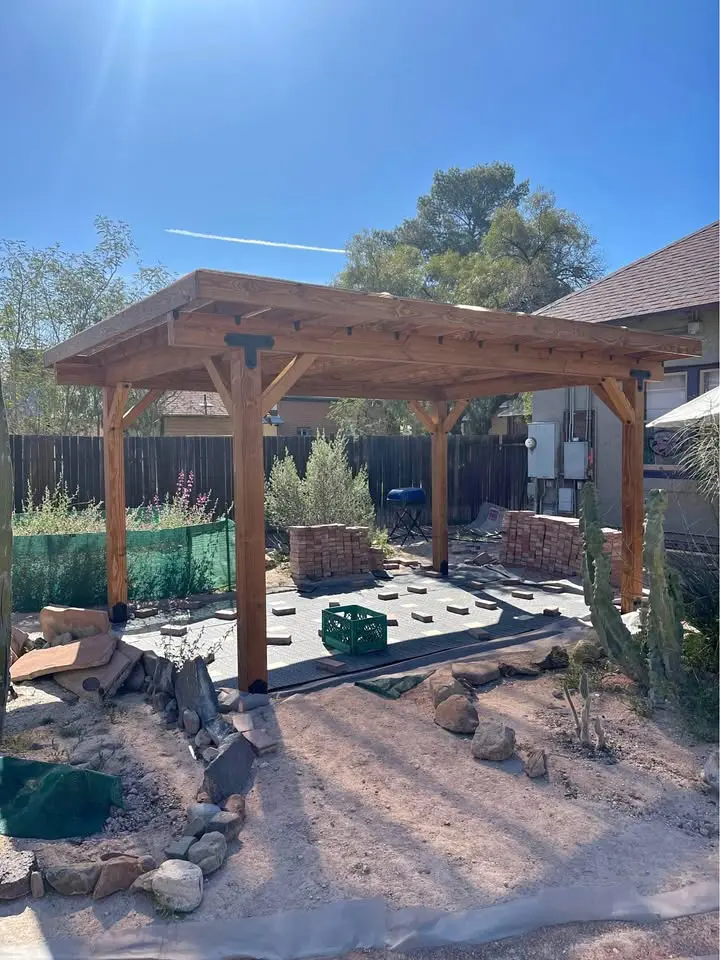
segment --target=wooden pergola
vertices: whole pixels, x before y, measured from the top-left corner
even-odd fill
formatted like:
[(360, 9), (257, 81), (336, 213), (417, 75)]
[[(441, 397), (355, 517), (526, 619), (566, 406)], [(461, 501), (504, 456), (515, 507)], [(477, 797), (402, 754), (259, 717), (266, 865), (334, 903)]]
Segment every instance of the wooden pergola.
[[(447, 495), (447, 437), (471, 397), (587, 384), (622, 422), (622, 501), (623, 563), (621, 591), (623, 610), (631, 610), (641, 595), (642, 573), (644, 386), (647, 379), (663, 379), (663, 361), (702, 354), (700, 340), (635, 331), (620, 327), (466, 306), (457, 306), (209, 270), (197, 270), (142, 301), (76, 335), (45, 353), (45, 363), (54, 368), (58, 383), (103, 387), (103, 404), (108, 600), (114, 619), (123, 619), (128, 597), (127, 584), (123, 432), (163, 391), (217, 391), (226, 407), (233, 426), (238, 666), (239, 687), (246, 690), (264, 690), (267, 686), (263, 442), (262, 417), (286, 394), (407, 400), (432, 439), (432, 540), (434, 569), (447, 574), (448, 548)], [(139, 403), (126, 411), (129, 387), (148, 390)]]

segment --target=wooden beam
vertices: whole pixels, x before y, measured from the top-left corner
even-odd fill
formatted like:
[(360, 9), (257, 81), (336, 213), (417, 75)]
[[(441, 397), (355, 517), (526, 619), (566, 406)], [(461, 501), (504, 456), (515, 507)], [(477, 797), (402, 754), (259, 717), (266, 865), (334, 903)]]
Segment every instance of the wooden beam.
[(426, 430), (431, 434), (435, 431), (437, 424), (436, 422), (418, 400), (409, 400), (408, 404), (413, 413)]
[(496, 377), (489, 377), (481, 379), (465, 380), (461, 378), (452, 382), (452, 386), (444, 388), (443, 394), (448, 400), (452, 400), (460, 393), (466, 397), (495, 396), (502, 394), (512, 394), (557, 388), (569, 386), (585, 386), (599, 381), (589, 378), (579, 378), (560, 374), (545, 376), (537, 374), (519, 374), (513, 378), (504, 374)]
[(622, 509), (622, 560), (621, 583), (621, 609), (623, 613), (632, 612), (642, 599), (642, 582), (644, 490), (644, 446), (645, 394), (642, 382), (631, 379), (623, 382), (623, 392), (634, 415), (632, 423), (624, 423), (622, 429), (622, 468), (621, 487)]
[(262, 405), (263, 415), (267, 414), (288, 392), (299, 379), (309, 370), (316, 358), (311, 354), (300, 354), (293, 358), (274, 379), (270, 385), (263, 390)]
[(468, 400), (456, 400), (452, 409), (445, 419), (443, 426), (446, 433), (450, 433), (455, 425), (462, 415), (467, 407), (469, 402)]
[(246, 367), (244, 350), (233, 350), (230, 357), (233, 445), (235, 532), (238, 685), (242, 691), (267, 692), (267, 646), (266, 625), (264, 489), (261, 370), (259, 364), (255, 367)]
[[(461, 367), (487, 371), (506, 370), (514, 374), (520, 373), (559, 374), (597, 379), (603, 376), (630, 377), (630, 370), (639, 365), (635, 359), (611, 359), (601, 356), (582, 356), (581, 352), (550, 348), (524, 347), (520, 343), (513, 345), (484, 343), (480, 340), (458, 340), (451, 337), (431, 337), (412, 334), (397, 335), (376, 331), (333, 331), (324, 336), (314, 331), (311, 337), (286, 325), (260, 323), (243, 325), (243, 332), (274, 337), (274, 352), (295, 355), (302, 353), (385, 362), (404, 362)], [(177, 348), (214, 350), (226, 350), (225, 335), (236, 330), (231, 319), (197, 313), (190, 318), (173, 321), (169, 324), (169, 343)], [(662, 363), (642, 361), (642, 369), (647, 369), (653, 378), (662, 379)]]
[(123, 429), (129, 429), (149, 407), (162, 396), (163, 391), (159, 389), (152, 389), (147, 391), (143, 397), (130, 409), (123, 414), (122, 419), (122, 423)]
[(103, 452), (104, 470), (108, 606), (112, 622), (125, 622), (127, 618), (127, 603), (128, 597), (127, 576), (125, 490), (123, 431), (123, 414), (128, 392), (127, 383), (111, 387), (106, 387), (103, 392)]
[(602, 378), (600, 383), (591, 388), (593, 392), (611, 411), (623, 423), (628, 425), (635, 422), (635, 411), (625, 395), (623, 390), (614, 378)]
[(219, 395), (229, 415), (232, 415), (233, 404), (231, 394), (231, 388), (226, 382), (224, 377), (216, 362), (213, 358), (210, 357), (205, 360), (205, 366), (215, 388), (215, 390)]
[(511, 313), (481, 307), (461, 306), (395, 297), (387, 294), (369, 294), (329, 287), (200, 269), (197, 273), (198, 296), (230, 304), (239, 303), (261, 307), (271, 304), (274, 308), (293, 311), (299, 317), (308, 313), (338, 321), (343, 326), (355, 323), (403, 322), (409, 325), (444, 324), (448, 329), (471, 330), (479, 336), (503, 338), (516, 335), (519, 340), (538, 339), (585, 343), (596, 348), (620, 348), (641, 353), (654, 349), (690, 356), (701, 356), (702, 342), (691, 337), (670, 337), (603, 324), (589, 323), (533, 314)]
[(436, 420), (431, 440), (432, 518), (432, 546), (433, 568), (443, 576), (448, 575), (448, 520), (447, 485), (448, 463), (448, 435), (443, 426), (448, 415), (448, 404), (444, 401), (436, 402), (434, 411)]
[(135, 356), (112, 362), (105, 366), (105, 383), (110, 384), (122, 381), (139, 382), (145, 378), (203, 366), (206, 358), (218, 353), (218, 349), (202, 348), (188, 348), (178, 349), (165, 346), (142, 352)]

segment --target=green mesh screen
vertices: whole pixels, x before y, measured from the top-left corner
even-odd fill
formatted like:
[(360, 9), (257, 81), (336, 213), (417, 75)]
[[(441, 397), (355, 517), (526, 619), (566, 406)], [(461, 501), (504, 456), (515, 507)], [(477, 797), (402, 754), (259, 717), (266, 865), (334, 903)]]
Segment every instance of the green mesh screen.
[[(129, 600), (133, 601), (156, 600), (221, 589), (233, 589), (235, 582), (234, 545), (234, 523), (223, 519), (215, 523), (152, 531), (127, 531), (127, 544)], [(13, 610), (27, 612), (36, 611), (50, 603), (72, 606), (103, 606), (107, 601), (105, 534), (75, 534), (71, 535), (15, 536), (13, 543)]]

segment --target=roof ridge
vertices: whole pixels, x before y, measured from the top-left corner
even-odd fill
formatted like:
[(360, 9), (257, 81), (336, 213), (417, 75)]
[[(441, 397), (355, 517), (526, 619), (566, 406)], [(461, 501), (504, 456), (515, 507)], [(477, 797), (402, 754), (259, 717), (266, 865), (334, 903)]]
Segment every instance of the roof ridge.
[(615, 270), (579, 289), (571, 292), (533, 312), (539, 315), (552, 315), (551, 309), (576, 295), (588, 291), (656, 256), (714, 227), (720, 226), (720, 219), (708, 224), (639, 258)]

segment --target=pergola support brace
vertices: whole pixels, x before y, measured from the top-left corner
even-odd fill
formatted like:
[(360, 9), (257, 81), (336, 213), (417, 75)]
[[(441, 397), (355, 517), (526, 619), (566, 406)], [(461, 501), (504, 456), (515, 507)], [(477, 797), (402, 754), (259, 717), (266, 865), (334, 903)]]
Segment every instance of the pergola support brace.
[(129, 429), (150, 406), (161, 397), (164, 391), (160, 389), (150, 389), (145, 394), (134, 406), (123, 414), (122, 419), (122, 423), (123, 429)]
[(128, 618), (127, 602), (128, 598), (127, 571), (124, 458), (123, 433), (123, 414), (130, 384), (125, 383), (103, 389), (103, 439), (106, 534), (106, 550), (108, 605), (111, 622), (126, 622)]
[(299, 379), (309, 370), (315, 360), (315, 356), (311, 354), (301, 354), (294, 357), (275, 378), (269, 386), (264, 390), (262, 400), (262, 411), (265, 416), (282, 399)]

